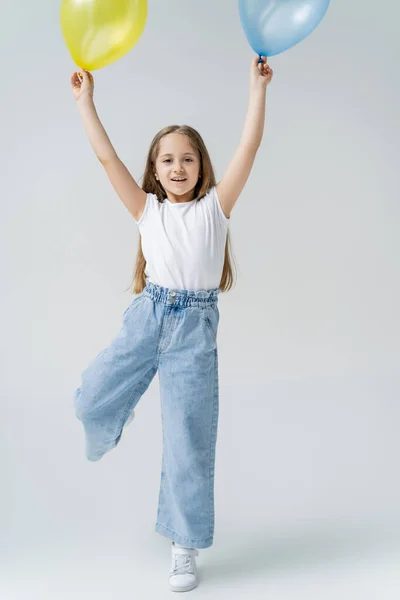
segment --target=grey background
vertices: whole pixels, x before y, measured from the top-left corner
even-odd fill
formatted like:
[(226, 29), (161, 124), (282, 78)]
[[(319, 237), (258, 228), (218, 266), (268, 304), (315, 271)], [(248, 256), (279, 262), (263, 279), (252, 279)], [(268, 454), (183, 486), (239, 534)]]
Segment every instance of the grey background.
[[(334, 0), (319, 28), (299, 46), (269, 60), (275, 74), (268, 92), (266, 131), (251, 177), (232, 214), (231, 235), (239, 270), (235, 291), (220, 296), (220, 415), (216, 471), (216, 526), (214, 547), (200, 552), (201, 585), (192, 594), (222, 598), (249, 593), (258, 598), (397, 598), (399, 593), (400, 485), (398, 476), (400, 364), (399, 206), (398, 163), (399, 118), (398, 37), (399, 5), (396, 1)], [(73, 413), (72, 398), (86, 364), (114, 337), (131, 297), (125, 290), (131, 282), (138, 238), (137, 226), (112, 189), (86, 139), (68, 82), (74, 67), (60, 33), (58, 1), (21, 2), (4, 5), (0, 30), (2, 84), (0, 120), (2, 217), (0, 227), (1, 284), (0, 315), (1, 387), (1, 558), (0, 597), (9, 600), (170, 597), (167, 582), (170, 559), (170, 541), (154, 533), (161, 460), (161, 428), (157, 377), (137, 407), (137, 420), (126, 430), (119, 446), (97, 464), (85, 460), (83, 432)], [(95, 73), (97, 110), (116, 148), (137, 180), (141, 177), (152, 135), (169, 123), (187, 123), (199, 129), (208, 147), (220, 180), (239, 141), (247, 108), (249, 66), (253, 54), (241, 29), (236, 2), (217, 1), (150, 0), (147, 26), (137, 46), (119, 62)]]

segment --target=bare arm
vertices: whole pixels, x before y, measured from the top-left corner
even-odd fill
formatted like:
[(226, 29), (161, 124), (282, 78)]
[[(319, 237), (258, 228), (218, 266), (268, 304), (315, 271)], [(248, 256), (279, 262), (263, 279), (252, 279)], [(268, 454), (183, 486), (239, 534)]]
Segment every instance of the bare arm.
[(103, 166), (116, 192), (128, 210), (137, 221), (143, 212), (146, 200), (146, 194), (138, 185), (124, 164), (119, 158), (98, 116), (93, 99), (94, 82), (93, 77), (89, 72), (83, 71), (72, 75), (71, 81), (73, 92), (88, 139), (98, 159)]
[(223, 211), (228, 218), (247, 181), (253, 166), (255, 158), (263, 137), (265, 121), (266, 99), (266, 88), (273, 76), (273, 72), (268, 65), (266, 59), (260, 67), (258, 64), (258, 56), (252, 60), (249, 103), (240, 143), (230, 163), (226, 172), (217, 187), (218, 194)]
[(251, 88), (250, 91), (248, 108), (244, 124), (242, 136), (240, 144), (256, 150), (258, 150), (262, 140), (263, 136), (265, 122), (266, 100), (266, 91), (260, 87), (256, 88)]

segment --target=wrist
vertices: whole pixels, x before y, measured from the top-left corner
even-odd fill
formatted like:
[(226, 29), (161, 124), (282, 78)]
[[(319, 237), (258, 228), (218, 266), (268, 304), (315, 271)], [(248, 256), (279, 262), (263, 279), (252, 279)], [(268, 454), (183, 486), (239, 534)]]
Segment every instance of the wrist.
[(94, 104), (93, 93), (86, 92), (80, 96), (77, 100), (77, 103), (79, 107), (94, 107)]
[(269, 85), (262, 83), (263, 84), (256, 83), (258, 84), (252, 84), (250, 87), (250, 95), (253, 96), (261, 95), (262, 96), (264, 95), (268, 86)]

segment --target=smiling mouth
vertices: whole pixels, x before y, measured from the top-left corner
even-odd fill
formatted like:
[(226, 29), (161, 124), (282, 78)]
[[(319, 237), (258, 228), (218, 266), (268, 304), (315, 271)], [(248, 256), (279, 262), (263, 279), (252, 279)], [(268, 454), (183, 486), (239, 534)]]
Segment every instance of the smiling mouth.
[(177, 183), (183, 183), (188, 179), (178, 179), (180, 180), (175, 179), (171, 179), (172, 182)]

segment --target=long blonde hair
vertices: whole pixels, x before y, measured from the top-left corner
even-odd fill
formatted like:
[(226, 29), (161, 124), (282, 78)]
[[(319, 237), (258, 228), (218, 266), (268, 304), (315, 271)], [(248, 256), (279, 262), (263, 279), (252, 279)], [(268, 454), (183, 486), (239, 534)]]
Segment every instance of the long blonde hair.
[[(194, 129), (189, 126), (172, 125), (165, 128), (156, 134), (151, 144), (148, 154), (145, 170), (143, 177), (142, 188), (146, 193), (151, 193), (156, 195), (160, 204), (164, 201), (166, 194), (164, 189), (160, 182), (155, 178), (155, 164), (159, 152), (160, 140), (165, 136), (171, 133), (177, 133), (188, 136), (194, 149), (198, 154), (200, 161), (200, 167), (199, 178), (194, 190), (194, 198), (199, 202), (216, 183), (215, 175), (208, 151), (200, 134)], [(234, 283), (234, 276), (232, 266), (235, 261), (231, 249), (230, 233), (228, 229), (225, 251), (225, 257), (221, 279), (219, 286), (220, 292), (226, 292), (231, 289)], [(139, 233), (139, 238), (136, 262), (133, 281), (130, 287), (133, 285), (133, 293), (138, 294), (144, 290), (146, 283), (145, 269), (146, 263), (142, 249), (142, 238)]]

